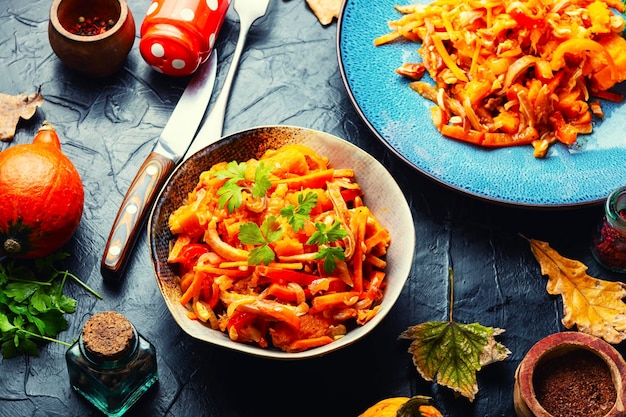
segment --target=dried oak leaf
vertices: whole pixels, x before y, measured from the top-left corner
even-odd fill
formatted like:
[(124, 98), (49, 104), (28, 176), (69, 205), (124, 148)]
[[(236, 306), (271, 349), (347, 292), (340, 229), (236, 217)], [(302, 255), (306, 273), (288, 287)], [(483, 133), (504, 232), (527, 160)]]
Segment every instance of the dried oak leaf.
[(562, 322), (566, 328), (570, 329), (576, 326), (579, 331), (599, 337), (610, 343), (617, 344), (626, 339), (626, 305), (622, 300), (626, 295), (626, 285), (620, 282), (606, 281), (589, 276), (586, 272), (588, 267), (581, 262), (566, 258), (550, 247), (548, 243), (530, 239), (530, 244), (532, 253), (540, 264), (542, 275), (548, 275), (547, 292), (552, 295), (561, 295), (563, 302), (563, 315)]
[(28, 120), (33, 116), (37, 108), (43, 104), (43, 97), (39, 91), (30, 95), (22, 94), (13, 96), (0, 93), (0, 140), (6, 142), (12, 140), (15, 134), (16, 128), (20, 118)]
[(400, 335), (400, 338), (413, 340), (408, 350), (413, 356), (413, 362), (421, 376), (428, 381), (435, 381), (439, 384), (447, 387), (473, 401), (478, 391), (478, 387), (476, 373), (483, 367), (489, 364), (506, 359), (511, 352), (503, 345), (495, 340), (495, 336), (504, 333), (503, 329), (482, 326), (478, 323), (466, 324), (460, 324), (453, 321), (432, 321), (410, 327)]
[(321, 24), (325, 26), (330, 24), (334, 18), (338, 18), (342, 2), (342, 0), (306, 0), (308, 5), (316, 16)]

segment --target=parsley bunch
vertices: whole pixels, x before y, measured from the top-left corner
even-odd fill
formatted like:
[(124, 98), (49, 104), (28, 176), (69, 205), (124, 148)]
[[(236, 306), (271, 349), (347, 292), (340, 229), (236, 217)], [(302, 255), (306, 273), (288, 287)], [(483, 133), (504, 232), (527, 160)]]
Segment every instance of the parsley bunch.
[(64, 316), (65, 313), (73, 313), (76, 308), (76, 300), (63, 294), (65, 282), (69, 278), (75, 281), (98, 298), (103, 298), (70, 272), (57, 269), (54, 263), (67, 257), (66, 253), (59, 252), (49, 256), (35, 260), (34, 264), (19, 264), (12, 260), (5, 263), (0, 261), (0, 349), (4, 358), (10, 358), (22, 354), (39, 356), (39, 348), (35, 340), (56, 342), (67, 346), (71, 345), (54, 338), (59, 332), (67, 329), (68, 323)]

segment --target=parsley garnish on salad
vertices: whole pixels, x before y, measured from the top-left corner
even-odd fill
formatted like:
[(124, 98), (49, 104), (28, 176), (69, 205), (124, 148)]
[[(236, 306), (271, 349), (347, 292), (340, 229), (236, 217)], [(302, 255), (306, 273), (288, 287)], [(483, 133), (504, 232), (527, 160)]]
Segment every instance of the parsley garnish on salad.
[(309, 220), (310, 213), (317, 203), (318, 197), (316, 193), (312, 192), (307, 192), (306, 194), (302, 193), (298, 193), (298, 206), (291, 204), (280, 210), (280, 214), (288, 220), (288, 222), (292, 227), (295, 232), (303, 228), (306, 220)]
[(248, 264), (253, 265), (257, 265), (263, 262), (266, 266), (275, 259), (275, 254), (268, 244), (271, 242), (275, 242), (283, 235), (283, 231), (275, 216), (270, 216), (262, 223), (260, 228), (255, 222), (249, 222), (240, 226), (239, 233), (239, 238), (242, 244), (261, 245), (256, 247), (249, 252)]
[(317, 244), (320, 248), (315, 258), (318, 260), (323, 260), (323, 264), (325, 272), (331, 274), (336, 267), (336, 260), (346, 260), (344, 251), (342, 247), (334, 246), (329, 246), (330, 243), (343, 239), (347, 236), (347, 232), (343, 229), (338, 221), (335, 221), (329, 228), (323, 223), (317, 223), (315, 224), (317, 231), (311, 235), (306, 244)]
[(249, 190), (254, 198), (259, 198), (265, 195), (272, 185), (269, 179), (269, 174), (272, 168), (271, 166), (266, 166), (262, 163), (258, 165), (255, 171), (254, 182), (245, 185), (246, 179), (245, 174), (248, 165), (244, 162), (238, 163), (235, 161), (228, 163), (226, 169), (216, 172), (215, 175), (218, 179), (227, 179), (224, 185), (218, 190), (217, 194), (219, 197), (219, 205), (221, 209), (226, 206), (230, 214), (243, 203), (243, 192)]

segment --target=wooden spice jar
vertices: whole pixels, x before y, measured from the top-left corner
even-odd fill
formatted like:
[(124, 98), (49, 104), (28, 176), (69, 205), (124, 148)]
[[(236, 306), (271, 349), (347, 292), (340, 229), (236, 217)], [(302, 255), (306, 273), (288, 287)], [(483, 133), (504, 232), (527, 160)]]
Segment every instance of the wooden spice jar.
[[(87, 76), (95, 78), (101, 78), (110, 76), (122, 67), (134, 43), (136, 30), (134, 18), (125, 0), (53, 0), (51, 5), (48, 32), (49, 43), (53, 51), (62, 62), (69, 68)], [(84, 31), (76, 28), (85, 20), (89, 22), (97, 20), (101, 22), (106, 30), (100, 32)]]
[(518, 417), (571, 417), (575, 416), (596, 417), (616, 417), (626, 415), (625, 401), (626, 395), (626, 362), (613, 346), (599, 338), (580, 332), (561, 332), (549, 336), (536, 343), (528, 352), (516, 370), (514, 390), (514, 408)]

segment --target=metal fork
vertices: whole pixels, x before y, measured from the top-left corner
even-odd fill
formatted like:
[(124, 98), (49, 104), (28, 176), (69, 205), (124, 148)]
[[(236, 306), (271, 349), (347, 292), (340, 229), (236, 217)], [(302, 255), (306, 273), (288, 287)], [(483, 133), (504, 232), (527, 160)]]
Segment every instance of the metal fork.
[(234, 0), (234, 10), (238, 14), (240, 21), (240, 30), (236, 46), (230, 66), (221, 91), (215, 102), (214, 107), (210, 112), (197, 135), (197, 139), (192, 144), (185, 155), (184, 159), (186, 159), (194, 153), (219, 139), (222, 135), (225, 113), (232, 84), (249, 30), (253, 23), (258, 19), (264, 16), (269, 6), (270, 0)]

